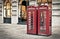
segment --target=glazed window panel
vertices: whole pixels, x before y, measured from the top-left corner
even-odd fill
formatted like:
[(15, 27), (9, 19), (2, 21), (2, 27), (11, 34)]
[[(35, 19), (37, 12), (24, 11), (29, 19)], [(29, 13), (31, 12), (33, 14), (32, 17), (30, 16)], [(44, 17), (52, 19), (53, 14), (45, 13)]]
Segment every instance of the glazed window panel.
[(26, 16), (27, 13), (26, 10), (26, 6), (21, 3), (23, 3), (28, 0), (19, 0), (19, 7), (18, 5), (19, 10), (18, 17), (25, 20), (28, 18), (26, 18), (27, 14)]
[(48, 2), (52, 2), (52, 0), (48, 0)]
[(20, 17), (21, 13), (20, 15), (21, 11), (21, 6), (20, 4), (18, 8), (19, 10), (18, 17), (21, 18), (21, 15)]
[(9, 10), (7, 10), (7, 17), (11, 17), (11, 11)]
[(7, 3), (7, 9), (10, 9), (11, 8), (10, 3)]
[(31, 1), (37, 1), (35, 0), (28, 0)]
[(22, 18), (25, 19), (26, 19), (26, 15), (27, 17), (26, 12), (26, 6), (22, 5)]
[(6, 9), (4, 9), (4, 17), (6, 17)]
[(10, 0), (6, 0), (5, 2), (4, 0), (4, 8), (3, 6), (4, 10), (3, 9), (4, 13), (3, 14), (5, 18), (11, 18), (11, 5)]
[(42, 1), (43, 0), (37, 0), (38, 3)]
[(46, 3), (48, 1), (46, 0), (42, 0), (42, 3)]

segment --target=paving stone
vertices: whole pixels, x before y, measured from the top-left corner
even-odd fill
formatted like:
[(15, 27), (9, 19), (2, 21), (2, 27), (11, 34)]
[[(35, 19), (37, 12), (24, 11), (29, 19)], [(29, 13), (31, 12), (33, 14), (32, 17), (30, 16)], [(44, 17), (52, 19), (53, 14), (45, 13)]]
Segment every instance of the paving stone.
[(52, 29), (52, 35), (47, 37), (48, 36), (44, 36), (34, 35), (27, 34), (27, 33), (26, 29), (27, 31), (26, 27), (28, 26), (24, 25), (20, 25), (14, 24), (16, 25), (12, 24), (0, 24), (0, 39), (60, 39), (60, 26), (56, 27), (58, 26), (53, 26)]

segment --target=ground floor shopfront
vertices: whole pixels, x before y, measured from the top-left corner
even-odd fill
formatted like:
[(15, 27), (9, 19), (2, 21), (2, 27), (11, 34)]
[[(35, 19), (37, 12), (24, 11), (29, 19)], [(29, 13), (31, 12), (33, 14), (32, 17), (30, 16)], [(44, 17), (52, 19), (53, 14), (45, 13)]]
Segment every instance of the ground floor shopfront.
[[(24, 19), (22, 21), (25, 19), (26, 21), (26, 10), (25, 12), (26, 8), (26, 3), (24, 6), (23, 4), (21, 8), (21, 4), (22, 2), (18, 0), (13, 0), (5, 1), (7, 0), (3, 1), (5, 0), (0, 0), (0, 23), (7, 23), (16, 24), (20, 22), (21, 22), (20, 18)], [(55, 25), (60, 25), (60, 20), (59, 22), (60, 18), (60, 3), (59, 5), (60, 1), (54, 0), (52, 0), (53, 5), (52, 6), (52, 10), (53, 8), (52, 13), (52, 25), (57, 26)], [(23, 14), (20, 13), (22, 13), (23, 11)], [(22, 12), (21, 11), (22, 8)], [(24, 16), (21, 16), (22, 15)], [(7, 20), (6, 21), (6, 19), (7, 19)], [(25, 21), (25, 23), (26, 23), (26, 22)]]
[[(21, 21), (25, 23), (26, 23), (27, 17), (27, 10), (26, 12), (27, 8), (28, 4), (29, 6), (29, 1), (31, 6), (31, 4), (35, 5), (34, 4), (34, 3), (40, 5), (40, 3), (51, 3), (53, 1), (49, 0), (48, 1), (46, 0), (47, 1), (43, 0), (0, 0), (0, 23), (9, 23), (14, 24), (21, 23)], [(35, 1), (33, 2), (31, 3), (31, 1)]]
[(12, 24), (23, 23), (21, 22), (25, 23), (26, 21), (26, 5), (25, 0), (24, 2), (25, 4), (23, 6), (21, 2), (22, 1), (16, 0), (2, 0), (4, 1), (0, 0), (0, 23), (11, 23)]

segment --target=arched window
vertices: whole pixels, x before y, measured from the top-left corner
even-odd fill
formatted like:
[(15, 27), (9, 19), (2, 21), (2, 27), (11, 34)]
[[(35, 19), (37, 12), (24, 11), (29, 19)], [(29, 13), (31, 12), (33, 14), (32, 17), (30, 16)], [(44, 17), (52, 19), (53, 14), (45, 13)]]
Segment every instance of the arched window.
[(4, 3), (4, 17), (10, 18), (11, 16), (11, 5), (10, 0), (5, 0)]

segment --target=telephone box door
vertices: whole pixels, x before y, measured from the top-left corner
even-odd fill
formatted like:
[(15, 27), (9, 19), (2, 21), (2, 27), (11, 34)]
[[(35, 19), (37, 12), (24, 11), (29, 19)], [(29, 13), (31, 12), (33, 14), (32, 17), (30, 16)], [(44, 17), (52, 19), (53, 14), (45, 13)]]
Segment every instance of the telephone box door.
[(36, 19), (37, 15), (36, 11), (36, 7), (32, 6), (28, 6), (27, 9), (27, 33), (30, 34), (36, 34), (37, 29), (36, 31), (37, 28), (36, 27)]
[(51, 14), (49, 13), (48, 6), (39, 6), (38, 11), (38, 34), (41, 35), (51, 35)]

